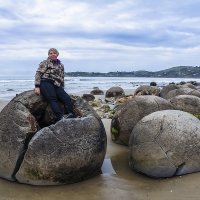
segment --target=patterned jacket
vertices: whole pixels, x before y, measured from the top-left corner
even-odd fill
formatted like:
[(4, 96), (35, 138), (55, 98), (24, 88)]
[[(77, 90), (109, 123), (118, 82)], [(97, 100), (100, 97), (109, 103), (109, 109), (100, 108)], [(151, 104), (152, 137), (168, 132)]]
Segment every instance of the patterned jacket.
[(35, 87), (40, 87), (41, 79), (45, 79), (52, 80), (54, 84), (55, 85), (59, 87), (64, 87), (64, 66), (60, 61), (60, 60), (53, 61), (48, 58), (48, 59), (43, 61), (40, 63), (35, 75)]

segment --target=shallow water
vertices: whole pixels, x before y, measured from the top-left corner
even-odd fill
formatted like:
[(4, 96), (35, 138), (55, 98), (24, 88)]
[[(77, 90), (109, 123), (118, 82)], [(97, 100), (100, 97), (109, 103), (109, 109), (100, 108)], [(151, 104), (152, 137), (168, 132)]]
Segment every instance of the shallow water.
[(136, 200), (144, 199), (147, 200), (151, 199), (154, 200), (170, 200), (168, 199), (179, 200), (190, 199), (195, 200), (199, 199), (200, 193), (200, 173), (196, 173), (188, 175), (165, 179), (154, 179), (137, 173), (131, 170), (128, 166), (128, 148), (124, 146), (115, 144), (111, 141), (109, 132), (110, 122), (109, 120), (102, 120), (107, 131), (108, 139), (108, 143), (107, 152), (105, 160), (105, 164), (102, 169), (103, 174), (82, 182), (68, 185), (56, 186), (34, 186), (16, 183), (1, 179), (0, 180), (0, 200), (67, 200), (65, 199), (76, 200), (127, 200), (131, 199)]

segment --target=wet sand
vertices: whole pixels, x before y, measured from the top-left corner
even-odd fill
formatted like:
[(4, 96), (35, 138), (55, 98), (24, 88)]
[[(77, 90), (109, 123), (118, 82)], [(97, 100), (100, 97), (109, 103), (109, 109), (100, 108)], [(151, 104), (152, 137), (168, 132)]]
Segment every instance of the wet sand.
[[(129, 199), (138, 200), (142, 199), (149, 200), (187, 200), (200, 200), (200, 173), (195, 173), (187, 175), (164, 179), (154, 179), (137, 173), (131, 170), (128, 165), (128, 147), (116, 144), (111, 141), (110, 134), (110, 119), (102, 119), (107, 132), (108, 139), (107, 152), (105, 160), (105, 164), (102, 168), (103, 174), (82, 182), (68, 185), (56, 186), (34, 186), (16, 183), (1, 179), (0, 180), (0, 200), (64, 200), (68, 199), (73, 200), (129, 200)], [(5, 101), (0, 101), (0, 111), (6, 103)]]

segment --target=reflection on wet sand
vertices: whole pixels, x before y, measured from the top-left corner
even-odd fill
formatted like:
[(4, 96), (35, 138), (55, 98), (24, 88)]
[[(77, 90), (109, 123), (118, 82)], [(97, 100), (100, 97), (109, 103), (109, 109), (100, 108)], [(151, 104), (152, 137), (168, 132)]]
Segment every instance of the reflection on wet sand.
[(128, 199), (138, 200), (142, 199), (149, 200), (149, 199), (156, 200), (167, 200), (171, 199), (176, 200), (192, 199), (195, 200), (199, 199), (200, 193), (200, 188), (199, 184), (200, 180), (200, 173), (196, 173), (188, 175), (165, 179), (156, 179), (150, 178), (132, 171), (128, 165), (128, 148), (124, 146), (115, 144), (110, 140), (110, 120), (106, 119), (103, 122), (107, 131), (108, 137), (108, 142), (107, 153), (102, 170), (103, 174), (100, 175), (88, 180), (74, 184), (58, 186), (35, 186), (20, 184), (1, 179), (0, 180), (0, 200), (58, 200), (64, 200), (68, 199), (73, 200), (104, 200), (108, 199), (119, 200)]

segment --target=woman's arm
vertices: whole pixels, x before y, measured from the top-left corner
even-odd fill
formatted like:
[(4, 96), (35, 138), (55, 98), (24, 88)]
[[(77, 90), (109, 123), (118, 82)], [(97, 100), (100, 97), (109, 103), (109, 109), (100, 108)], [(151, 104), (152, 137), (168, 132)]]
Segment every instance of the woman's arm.
[(35, 77), (35, 93), (36, 95), (40, 95), (40, 84), (42, 75), (46, 72), (47, 66), (47, 64), (44, 60), (43, 62), (41, 62), (36, 72)]
[(65, 88), (64, 87), (64, 65), (62, 63), (62, 69), (61, 82), (61, 87)]

